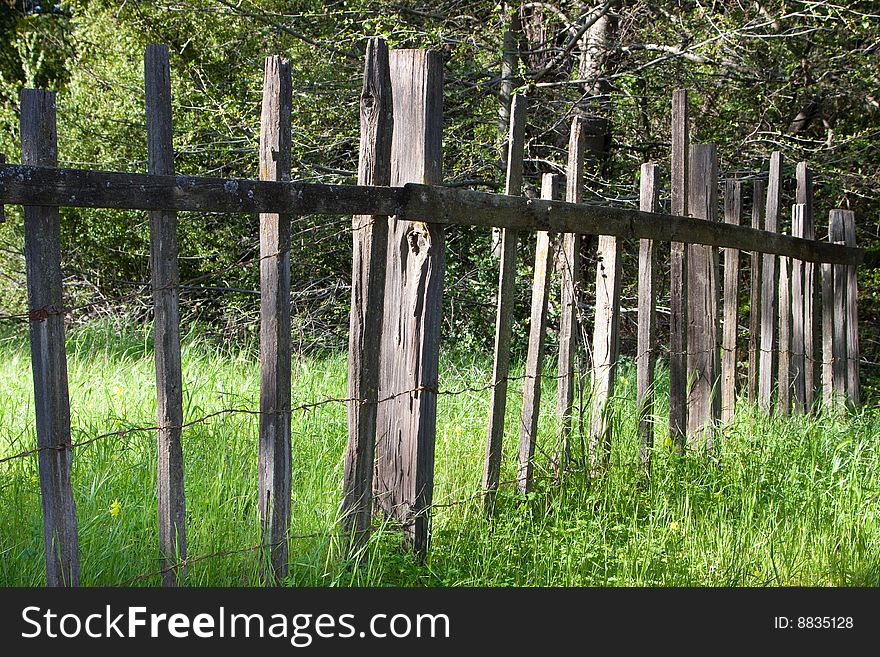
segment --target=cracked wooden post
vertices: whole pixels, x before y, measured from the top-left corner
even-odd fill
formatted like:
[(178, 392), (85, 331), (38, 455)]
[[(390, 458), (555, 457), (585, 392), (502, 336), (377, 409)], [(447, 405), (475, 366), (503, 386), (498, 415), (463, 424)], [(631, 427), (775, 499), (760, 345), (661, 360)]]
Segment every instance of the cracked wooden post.
[[(835, 264), (832, 269), (833, 277), (832, 379), (833, 385), (833, 404), (841, 409), (845, 403), (847, 395), (848, 362), (847, 327), (847, 275), (846, 266), (842, 264)], [(845, 216), (848, 211), (839, 209), (829, 211), (829, 241), (838, 244), (845, 244)]]
[[(857, 265), (846, 265), (846, 292), (847, 296), (846, 311), (847, 339), (847, 390), (848, 402), (854, 407), (858, 407), (860, 403), (860, 380), (859, 365), (860, 359), (858, 325), (858, 298)], [(855, 213), (850, 210), (843, 210), (844, 234), (844, 242), (846, 246), (853, 247), (857, 245), (855, 225)]]
[[(758, 386), (759, 346), (761, 311), (761, 280), (762, 254), (758, 251), (749, 251), (750, 272), (749, 305), (748, 367), (747, 378), (747, 396), (749, 403), (755, 403), (757, 399)], [(763, 229), (763, 218), (765, 198), (765, 183), (760, 180), (753, 181), (751, 227), (759, 230)]]
[[(638, 283), (637, 354), (636, 360), (637, 374), (636, 403), (638, 415), (638, 430), (640, 438), (640, 461), (646, 473), (650, 474), (652, 452), (654, 437), (654, 372), (657, 354), (656, 337), (656, 260), (653, 240), (641, 239), (639, 243)], [(640, 210), (646, 212), (657, 212), (659, 192), (659, 166), (653, 163), (645, 163), (641, 165), (640, 182)]]
[[(374, 487), (377, 505), (388, 515), (403, 524), (410, 547), (423, 560), (429, 547), (430, 513), (433, 490), (440, 333), (444, 270), (444, 231), (441, 225), (392, 217), (389, 222), (379, 399), (392, 398), (379, 404), (377, 423), (376, 468)], [(436, 186), (442, 182), (443, 63), (439, 52), (420, 50), (397, 50), (390, 53), (389, 63), (392, 89), (393, 121), (391, 186), (399, 186), (412, 181)]]
[[(288, 574), (288, 534), (290, 522), (291, 480), (291, 418), (290, 215), (263, 213), (260, 217), (260, 362), (261, 366), (259, 451), (258, 458), (259, 482), (259, 499), (264, 557), (262, 572), (266, 581), (276, 583)], [(291, 71), (289, 61), (278, 56), (269, 56), (265, 61), (260, 140), (260, 180), (289, 180), (291, 163)]]
[[(739, 249), (725, 248), (723, 252), (724, 264), (723, 295), (723, 320), (721, 364), (721, 423), (728, 423), (732, 421), (735, 412), (738, 321), (739, 291), (739, 259), (740, 253)], [(739, 226), (742, 203), (742, 182), (727, 179), (725, 183), (724, 210), (724, 222)]]
[[(670, 438), (678, 451), (683, 450), (686, 438), (687, 404), (686, 354), (687, 348), (687, 245), (681, 242), (671, 242), (670, 247), (670, 338), (669, 361), (669, 416)], [(689, 141), (688, 102), (686, 89), (676, 89), (673, 94), (672, 113), (671, 186), (671, 211), (673, 215), (688, 216), (688, 163)]]
[[(57, 207), (23, 206), (30, 342), (33, 376), (40, 487), (43, 516), (43, 530), (47, 586), (78, 586), (80, 582), (80, 567), (76, 510), (70, 477), (72, 458), (60, 246), (60, 215)], [(22, 89), (20, 101), (20, 127), (23, 165), (51, 167), (57, 166), (56, 102), (54, 92)]]
[(791, 311), (791, 258), (780, 256), (777, 261), (778, 265), (778, 336), (777, 413), (784, 416), (790, 413), (792, 384), (791, 375), (791, 344), (792, 340), (791, 327), (792, 322)]
[[(561, 298), (557, 379), (557, 402), (558, 448), (556, 456), (556, 475), (558, 479), (568, 467), (570, 456), (570, 441), (575, 374), (574, 368), (579, 334), (578, 305), (581, 294), (581, 235), (574, 233), (565, 233), (562, 238), (562, 244), (559, 252), (558, 269), (561, 275)], [(577, 116), (571, 123), (566, 178), (566, 202), (581, 203), (587, 137), (587, 119)]]
[[(483, 475), (484, 504), (487, 514), (493, 511), (496, 491), (499, 484), (509, 371), (511, 333), (515, 298), (517, 230), (503, 228), (501, 232), (501, 244), (494, 358), (493, 367), (493, 386), (490, 393), (489, 421)], [(527, 100), (523, 95), (515, 94), (511, 102), (505, 194), (519, 197), (522, 193), (524, 140), (527, 115)]]
[[(804, 404), (806, 412), (815, 411), (817, 387), (820, 376), (817, 366), (820, 359), (816, 359), (816, 341), (821, 334), (820, 315), (818, 309), (821, 304), (817, 279), (818, 266), (814, 262), (803, 261), (804, 314)], [(812, 172), (806, 162), (799, 162), (796, 171), (797, 186), (796, 191), (796, 203), (804, 206), (803, 217), (803, 239), (816, 240), (814, 220)]]
[[(174, 586), (187, 570), (176, 565), (186, 560), (186, 510), (184, 484), (184, 472), (181, 436), (183, 420), (183, 394), (178, 296), (179, 273), (178, 264), (177, 213), (173, 211), (152, 211), (150, 215), (150, 253), (154, 314), (154, 351), (157, 403), (157, 487), (159, 534), (164, 586)], [(171, 88), (168, 49), (165, 45), (152, 44), (147, 46), (145, 54), (145, 79), (146, 121), (148, 137), (148, 169), (151, 174), (174, 175), (174, 156), (172, 138)]]
[[(533, 460), (539, 419), (541, 384), (552, 256), (551, 244), (553, 237), (548, 231), (538, 231), (537, 236), (532, 292), (529, 337), (523, 389), (518, 462), (517, 487), (519, 492), (525, 494), (531, 490), (533, 469)], [(541, 199), (553, 199), (558, 182), (558, 175), (545, 173), (542, 178)]]
[[(776, 373), (776, 363), (775, 324), (777, 320), (777, 257), (772, 254), (764, 254), (762, 260), (761, 328), (760, 343), (758, 392), (759, 402), (764, 411), (768, 413), (772, 410), (773, 384)], [(782, 157), (780, 152), (776, 151), (771, 154), (769, 177), (766, 199), (765, 230), (771, 232), (779, 232), (779, 209), (781, 194), (781, 179)]]
[[(382, 325), (388, 240), (388, 220), (387, 216), (355, 215), (352, 220), (353, 253), (352, 282), (348, 362), (348, 441), (344, 465), (342, 513), (344, 537), (350, 556), (365, 545), (371, 524), (373, 476), (374, 472)], [(391, 146), (393, 130), (393, 120), (388, 48), (383, 39), (373, 38), (367, 42), (363, 87), (360, 100), (360, 143), (358, 185), (389, 186), (391, 178)]]
[[(797, 259), (791, 259), (790, 269), (791, 273), (791, 297), (790, 304), (791, 326), (791, 359), (790, 363), (791, 379), (791, 412), (797, 414), (803, 414), (806, 408), (805, 335), (806, 324), (805, 319), (805, 303), (806, 297), (804, 285), (804, 262)], [(805, 216), (805, 205), (796, 203), (792, 208), (792, 233), (794, 237), (804, 238)]]
[[(688, 312), (687, 368), (689, 385), (687, 404), (688, 408), (687, 434), (689, 449), (710, 449), (712, 445), (712, 430), (720, 415), (718, 387), (719, 381), (718, 348), (718, 291), (717, 286), (718, 252), (716, 248), (699, 244), (689, 244), (688, 249)], [(692, 217), (709, 221), (717, 221), (717, 158), (715, 144), (697, 144), (690, 147), (689, 212)]]

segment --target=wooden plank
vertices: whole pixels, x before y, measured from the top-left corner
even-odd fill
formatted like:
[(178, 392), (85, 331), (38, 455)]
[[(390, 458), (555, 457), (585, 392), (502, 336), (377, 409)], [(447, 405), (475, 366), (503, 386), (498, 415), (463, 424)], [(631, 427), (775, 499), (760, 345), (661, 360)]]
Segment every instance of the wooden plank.
[[(791, 407), (792, 413), (802, 414), (806, 411), (805, 400), (805, 364), (804, 343), (805, 327), (804, 262), (792, 258), (790, 283), (791, 287), (790, 309), (791, 323), (791, 360), (790, 364), (791, 384)], [(797, 237), (804, 237), (804, 223), (805, 205), (796, 203), (792, 208), (792, 234)]]
[[(25, 205), (24, 210), (24, 245), (26, 264), (30, 339), (34, 394), (40, 487), (43, 516), (46, 580), (48, 586), (79, 586), (80, 568), (76, 508), (70, 478), (72, 459), (69, 403), (62, 286), (59, 212), (56, 208)], [(22, 89), (20, 100), (20, 128), (23, 164), (50, 167), (57, 165), (56, 102), (54, 92)]]
[[(284, 214), (264, 213), (260, 215), (260, 426), (258, 459), (260, 516), (262, 525), (262, 543), (269, 569), (264, 566), (263, 576), (266, 581), (276, 583), (288, 573), (288, 534), (290, 522), (291, 482), (291, 417), (290, 230), (290, 217)], [(278, 56), (269, 56), (265, 61), (259, 156), (260, 179), (281, 180), (290, 177), (291, 157), (291, 70), (289, 61)]]
[[(538, 427), (540, 404), (542, 367), (543, 363), (552, 256), (551, 242), (553, 237), (550, 233), (541, 231), (537, 235), (532, 291), (529, 338), (524, 380), (523, 401), (521, 415), (517, 478), (517, 488), (520, 493), (528, 493), (531, 489), (533, 474), (533, 460)], [(556, 174), (545, 173), (542, 178), (542, 198), (549, 199), (554, 198), (558, 185), (558, 178)]]
[[(834, 264), (833, 269), (833, 296), (832, 361), (833, 403), (841, 406), (845, 402), (847, 391), (847, 339), (848, 335), (846, 323), (847, 315), (847, 282), (846, 269), (844, 265)], [(845, 210), (836, 209), (829, 212), (829, 240), (836, 243), (845, 243)]]
[[(687, 378), (689, 385), (687, 400), (687, 432), (689, 448), (711, 447), (711, 434), (707, 433), (719, 416), (718, 377), (718, 300), (717, 279), (718, 259), (717, 252), (709, 246), (689, 245), (687, 252), (688, 266), (687, 289), (687, 315), (689, 319), (687, 330)], [(690, 213), (694, 218), (708, 222), (717, 222), (717, 157), (714, 145), (691, 145), (689, 162), (688, 204)]]
[[(858, 299), (857, 268), (851, 265), (846, 267), (846, 304), (847, 352), (847, 402), (857, 408), (860, 404), (860, 389), (859, 366), (860, 358), (858, 324)], [(847, 246), (856, 247), (855, 215), (852, 210), (842, 210), (843, 216), (844, 242)]]
[[(816, 356), (816, 337), (821, 334), (820, 315), (816, 310), (820, 305), (819, 294), (819, 286), (816, 281), (818, 268), (815, 263), (802, 261), (804, 297), (804, 385), (805, 393), (804, 402), (805, 410), (811, 412), (815, 405), (817, 382), (820, 378), (817, 366), (820, 360)], [(803, 238), (809, 240), (816, 240), (814, 224), (812, 172), (806, 162), (799, 162), (796, 169), (796, 202), (805, 206), (803, 214)]]
[(592, 362), (589, 435), (588, 442), (591, 472), (597, 473), (604, 469), (610, 456), (612, 433), (612, 427), (610, 402), (613, 397), (619, 348), (620, 295), (622, 274), (621, 267), (621, 244), (617, 237), (600, 235), (598, 239), (597, 256), (595, 319), (592, 343)]
[[(495, 493), (499, 484), (502, 455), (502, 448), (507, 397), (513, 312), (515, 303), (516, 255), (518, 236), (516, 231), (502, 228), (495, 340), (492, 386), (490, 394), (489, 419), (483, 475), (484, 505), (488, 514), (494, 510)], [(520, 195), (522, 191), (524, 141), (527, 116), (527, 100), (523, 95), (515, 94), (511, 102), (510, 123), (508, 142), (506, 184), (505, 190), (508, 195)]]
[[(723, 250), (724, 264), (723, 297), (723, 325), (721, 355), (721, 423), (729, 423), (734, 417), (737, 387), (736, 382), (739, 291), (739, 250), (727, 248)], [(724, 207), (724, 222), (739, 226), (742, 207), (742, 182), (727, 180), (725, 184)]]
[[(373, 474), (375, 466), (375, 451), (383, 310), (385, 287), (385, 262), (388, 246), (388, 217), (379, 215), (354, 215), (352, 219), (353, 252), (351, 310), (350, 315), (348, 365), (348, 410), (348, 439), (344, 465), (342, 515), (347, 550), (350, 556), (365, 545), (371, 523)], [(358, 185), (389, 185), (391, 176), (391, 150), (393, 120), (388, 47), (383, 39), (373, 38), (367, 41), (362, 93), (360, 99), (360, 139)]]
[[(558, 432), (557, 477), (568, 468), (570, 457), (571, 418), (574, 394), (575, 360), (579, 332), (578, 303), (582, 293), (581, 268), (581, 236), (576, 233), (565, 233), (562, 238), (562, 244), (559, 254), (558, 269), (561, 275), (561, 298), (559, 328), (559, 344), (557, 386), (557, 420)], [(566, 177), (566, 202), (579, 203), (582, 197), (583, 175), (588, 134), (586, 119), (578, 116), (573, 119), (571, 124)]]
[[(636, 401), (638, 416), (638, 430), (640, 438), (640, 461), (646, 472), (650, 474), (654, 432), (654, 372), (657, 353), (656, 338), (656, 259), (652, 240), (639, 240), (638, 290), (637, 349), (636, 365), (637, 371)], [(645, 163), (641, 165), (640, 178), (640, 210), (648, 212), (657, 211), (659, 195), (659, 165), (652, 163)]]
[[(758, 344), (760, 327), (761, 271), (762, 258), (760, 251), (752, 250), (750, 254), (749, 322), (748, 353), (747, 394), (748, 402), (754, 404), (757, 400), (758, 374)], [(753, 183), (751, 225), (753, 229), (761, 230), (763, 226), (763, 215), (765, 198), (765, 183), (756, 179)]]
[(495, 226), (533, 232), (544, 230), (592, 235), (606, 234), (625, 239), (651, 239), (657, 241), (695, 243), (795, 257), (802, 260), (840, 264), (861, 264), (864, 260), (864, 249), (797, 239), (790, 236), (720, 223), (710, 223), (676, 215), (645, 213), (633, 209), (531, 199), (413, 183), (400, 188), (331, 185), (119, 173), (7, 165), (0, 165), (0, 203), (149, 210), (166, 209), (206, 212), (274, 212), (293, 215), (318, 214), (362, 214), (406, 216), (408, 220), (445, 224)]
[[(674, 242), (670, 243), (670, 343), (669, 366), (669, 417), (670, 437), (679, 452), (685, 448), (687, 416), (687, 385), (686, 370), (687, 334), (687, 248), (684, 242)], [(673, 92), (672, 109), (671, 182), (671, 211), (673, 215), (684, 216), (688, 215), (688, 174), (689, 128), (687, 90), (677, 89)]]
[[(765, 412), (770, 412), (772, 403), (773, 382), (776, 371), (775, 323), (777, 319), (777, 288), (778, 282), (775, 255), (769, 254), (767, 250), (759, 248), (753, 249), (765, 252), (762, 263), (761, 324), (758, 391), (759, 403)], [(765, 232), (778, 233), (778, 216), (781, 193), (781, 177), (782, 157), (780, 152), (776, 151), (771, 154), (769, 178), (766, 199)]]
[[(186, 571), (176, 564), (186, 560), (186, 512), (181, 434), (183, 422), (183, 390), (180, 339), (180, 316), (178, 302), (179, 269), (178, 262), (177, 213), (172, 210), (150, 211), (150, 255), (154, 318), (154, 351), (157, 405), (157, 503), (163, 586), (175, 586)], [(148, 170), (152, 175), (174, 175), (174, 154), (172, 140), (171, 84), (168, 47), (158, 44), (146, 46), (144, 65), (146, 122), (148, 138)]]
[[(430, 508), (432, 502), (442, 296), (445, 265), (443, 228), (435, 224), (395, 217), (389, 220), (389, 230), (382, 345), (383, 360), (380, 370), (380, 399), (393, 398), (379, 404), (374, 491), (378, 505), (390, 516), (403, 524), (409, 544), (420, 560), (426, 556), (429, 544)], [(443, 65), (440, 53), (421, 50), (395, 50), (390, 55), (394, 124), (391, 183), (398, 187), (415, 180), (436, 185), (442, 181), (442, 129)]]
[[(6, 221), (4, 207), (2, 203), (0, 203), (0, 223), (4, 223)], [(6, 158), (5, 154), (0, 153), (0, 165), (6, 164)]]
[[(718, 388), (719, 378), (718, 351), (718, 295), (717, 282), (718, 254), (714, 248), (702, 245), (688, 245), (688, 288), (687, 377), (690, 385), (687, 400), (688, 411), (687, 436), (689, 449), (710, 449), (712, 444), (712, 430), (720, 415)], [(690, 147), (689, 198), (689, 211), (693, 217), (709, 222), (717, 222), (717, 156), (714, 144), (697, 144)]]
[(833, 347), (834, 337), (834, 285), (833, 264), (823, 263), (821, 267), (822, 331), (822, 411), (832, 411), (834, 406), (834, 378), (833, 373), (834, 351)]
[(788, 415), (790, 411), (792, 381), (791, 380), (791, 281), (791, 260), (784, 256), (778, 258), (778, 337), (777, 412), (781, 415)]

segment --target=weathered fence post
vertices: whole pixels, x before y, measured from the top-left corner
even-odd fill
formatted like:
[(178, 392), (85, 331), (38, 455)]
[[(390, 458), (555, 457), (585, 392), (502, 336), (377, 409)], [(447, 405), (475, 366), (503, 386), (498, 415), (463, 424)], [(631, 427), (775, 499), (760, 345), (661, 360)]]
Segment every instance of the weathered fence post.
[[(286, 215), (262, 213), (260, 219), (260, 352), (261, 374), (259, 456), (259, 501), (262, 526), (262, 545), (271, 566), (271, 572), (262, 571), (265, 579), (274, 583), (286, 576), (288, 568), (288, 532), (290, 521), (291, 479), (291, 437), (290, 256), (290, 217)], [(269, 56), (265, 61), (260, 140), (259, 176), (261, 180), (289, 180), (291, 163), (291, 71), (289, 61), (278, 56)]]
[[(150, 251), (154, 312), (154, 350), (157, 403), (157, 490), (160, 549), (162, 554), (163, 586), (175, 586), (179, 575), (185, 576), (185, 568), (181, 571), (177, 564), (186, 560), (185, 503), (183, 459), (181, 440), (183, 419), (182, 376), (178, 295), (179, 272), (178, 267), (177, 213), (173, 211), (152, 211), (150, 215)], [(145, 98), (148, 141), (148, 169), (151, 174), (174, 175), (174, 157), (172, 137), (171, 86), (168, 47), (152, 43), (145, 48)]]
[(596, 300), (592, 351), (591, 404), (589, 438), (589, 452), (592, 472), (596, 473), (606, 466), (611, 449), (612, 427), (610, 403), (613, 396), (619, 347), (620, 292), (621, 288), (621, 243), (615, 236), (599, 235), (598, 240), (595, 296)]
[[(638, 415), (638, 429), (640, 437), (640, 461), (646, 472), (650, 473), (653, 443), (654, 385), (654, 373), (656, 357), (655, 317), (656, 311), (656, 259), (654, 253), (653, 240), (641, 239), (639, 243), (637, 356), (636, 360), (637, 374), (636, 402)], [(657, 212), (659, 192), (659, 166), (653, 163), (642, 163), (640, 175), (640, 210), (646, 212)]]
[[(684, 450), (687, 420), (687, 385), (686, 362), (687, 340), (687, 284), (688, 278), (687, 245), (680, 242), (671, 242), (670, 247), (670, 343), (669, 366), (669, 415), (670, 437), (678, 450)], [(688, 215), (688, 179), (689, 127), (687, 90), (677, 89), (673, 93), (672, 112), (671, 184), (671, 211), (673, 215), (684, 216)]]
[[(388, 245), (388, 217), (356, 214), (352, 219), (353, 253), (348, 365), (348, 440), (344, 467), (342, 514), (349, 554), (365, 545), (371, 522), (373, 474), (375, 466), (375, 450), (381, 341), (385, 284), (385, 263)], [(362, 94), (360, 98), (360, 143), (358, 185), (389, 186), (391, 177), (391, 148), (393, 120), (388, 48), (383, 39), (371, 38), (367, 43)]]
[(792, 386), (790, 366), (791, 360), (791, 259), (785, 256), (779, 256), (778, 261), (778, 370), (777, 380), (778, 382), (777, 411), (780, 415), (788, 415), (790, 410), (791, 384)]
[[(557, 420), (559, 431), (559, 448), (557, 456), (557, 478), (567, 469), (570, 457), (571, 414), (573, 405), (575, 372), (574, 367), (579, 333), (578, 306), (581, 294), (581, 235), (567, 232), (563, 235), (559, 258), (559, 268), (561, 272), (561, 296), (557, 390)], [(583, 173), (587, 134), (587, 120), (582, 117), (575, 117), (571, 123), (566, 180), (566, 202), (579, 203), (582, 197)]]
[[(761, 272), (761, 264), (762, 254), (757, 251), (750, 251), (749, 325), (748, 350), (747, 396), (749, 403), (755, 403), (757, 399), (758, 379), (758, 351), (761, 313), (760, 306), (762, 281)], [(763, 219), (765, 184), (760, 180), (753, 180), (751, 227), (759, 230), (763, 229)]]
[[(821, 369), (822, 381), (822, 412), (830, 412), (834, 406), (834, 338), (834, 266), (829, 263), (821, 263), (822, 334), (822, 365)], [(829, 221), (828, 239), (833, 242), (831, 238), (831, 227)]]
[[(0, 203), (0, 223), (4, 223), (6, 221), (5, 216), (4, 207), (2, 203)], [(6, 164), (6, 158), (5, 154), (0, 154), (0, 165)]]
[[(776, 256), (772, 254), (764, 254), (762, 264), (761, 325), (759, 365), (759, 403), (766, 412), (770, 412), (772, 405), (773, 382), (775, 371), (775, 326), (777, 311), (777, 287)], [(781, 176), (782, 158), (780, 152), (776, 151), (771, 154), (769, 176), (766, 199), (765, 230), (771, 232), (778, 232), (778, 217), (781, 192)]]
[[(70, 478), (72, 458), (60, 246), (60, 216), (57, 207), (26, 206), (24, 210), (24, 231), (30, 336), (38, 449), (40, 489), (43, 513), (43, 529), (47, 586), (79, 586), (80, 570), (76, 510)], [(54, 92), (22, 89), (20, 101), (20, 127), (23, 165), (53, 167), (57, 165), (56, 105)]]
[[(719, 397), (717, 388), (719, 379), (717, 331), (718, 327), (717, 248), (698, 244), (690, 244), (688, 248), (688, 298), (687, 369), (689, 382), (687, 435), (689, 448), (711, 448), (713, 424), (719, 419)], [(690, 147), (689, 212), (694, 218), (717, 222), (717, 162), (716, 149), (713, 144), (697, 144)]]
[[(739, 249), (725, 248), (723, 252), (724, 258), (722, 351), (721, 372), (721, 422), (728, 423), (732, 420), (735, 413), (738, 318), (739, 292)], [(740, 225), (742, 185), (739, 181), (727, 180), (725, 184), (724, 209), (724, 223)]]
[[(429, 514), (432, 501), (442, 295), (445, 264), (443, 227), (439, 225), (393, 217), (389, 222), (380, 383), (376, 454), (377, 462), (374, 490), (377, 504), (388, 514), (403, 523), (411, 548), (421, 559), (426, 556), (429, 540)], [(423, 50), (399, 50), (391, 52), (389, 61), (392, 89), (394, 121), (391, 180), (393, 187), (410, 182), (438, 184), (442, 181), (442, 148), (443, 65), (440, 53)]]
[[(804, 404), (806, 412), (813, 412), (815, 403), (816, 383), (819, 378), (816, 369), (816, 336), (820, 335), (819, 314), (816, 309), (819, 305), (816, 277), (817, 265), (805, 260), (802, 264), (803, 270), (804, 305)], [(796, 193), (796, 203), (804, 206), (803, 217), (803, 239), (816, 240), (814, 221), (812, 173), (806, 162), (799, 162), (796, 171), (797, 186)]]
[[(541, 382), (550, 280), (550, 269), (552, 261), (551, 234), (546, 231), (538, 231), (537, 238), (532, 293), (529, 338), (523, 390), (518, 461), (517, 488), (520, 493), (527, 493), (531, 490), (533, 467), (533, 459), (539, 419)], [(542, 179), (541, 199), (554, 199), (559, 176), (545, 172)]]
[[(790, 308), (791, 322), (791, 408), (793, 413), (803, 414), (805, 410), (805, 356), (804, 352), (805, 318), (804, 262), (796, 259), (791, 259), (791, 303)], [(792, 207), (792, 236), (804, 238), (804, 225), (805, 205), (795, 203)]]
[[(846, 265), (840, 264), (833, 264), (833, 298), (832, 361), (833, 403), (841, 408), (846, 399), (847, 391), (847, 295)], [(845, 210), (836, 209), (829, 212), (829, 240), (834, 243), (845, 244)]]
[[(491, 513), (494, 507), (495, 493), (499, 484), (509, 371), (510, 349), (516, 274), (516, 254), (518, 238), (517, 231), (505, 228), (501, 232), (501, 246), (493, 371), (493, 386), (491, 390), (489, 420), (483, 478), (484, 500), (487, 513)], [(505, 194), (519, 196), (522, 190), (524, 141), (527, 109), (527, 100), (523, 95), (515, 94), (511, 102), (510, 123), (507, 157), (507, 166)]]
[[(847, 337), (847, 390), (848, 402), (853, 406), (860, 406), (860, 393), (859, 362), (860, 358), (858, 328), (858, 300), (857, 265), (846, 265), (846, 292), (847, 296), (846, 313)], [(856, 248), (855, 214), (850, 210), (843, 210), (844, 245)]]

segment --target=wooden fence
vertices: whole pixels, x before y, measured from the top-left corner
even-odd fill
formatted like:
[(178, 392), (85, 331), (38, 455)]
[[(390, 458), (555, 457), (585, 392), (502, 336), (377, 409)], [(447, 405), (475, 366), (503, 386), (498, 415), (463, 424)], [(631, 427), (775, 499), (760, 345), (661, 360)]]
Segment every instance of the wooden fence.
[[(654, 435), (653, 371), (659, 347), (655, 330), (658, 242), (670, 243), (669, 434), (679, 451), (708, 449), (735, 412), (739, 267), (742, 250), (751, 262), (747, 397), (769, 412), (812, 412), (860, 402), (856, 268), (862, 261), (851, 210), (830, 210), (828, 242), (816, 240), (811, 171), (799, 162), (790, 236), (781, 233), (782, 156), (772, 153), (766, 186), (761, 176), (724, 183), (723, 222), (719, 218), (717, 153), (714, 144), (689, 144), (686, 92), (677, 90), (672, 101), (671, 214), (657, 213), (661, 173), (655, 162), (641, 165), (639, 210), (582, 203), (584, 152), (583, 120), (573, 119), (564, 202), (556, 199), (560, 176), (544, 174), (540, 199), (521, 197), (526, 98), (513, 97), (505, 195), (442, 187), (443, 66), (438, 52), (388, 49), (380, 39), (368, 42), (361, 108), (361, 148), (357, 186), (290, 182), (291, 66), (281, 57), (266, 58), (257, 181), (174, 175), (168, 50), (154, 44), (146, 49), (145, 74), (149, 163), (148, 174), (58, 169), (54, 93), (25, 89), (21, 96), (22, 164), (0, 164), (0, 204), (23, 204), (29, 313), (47, 576), (49, 585), (78, 585), (79, 565), (76, 512), (70, 479), (72, 452), (60, 259), (59, 206), (136, 209), (150, 211), (157, 401), (159, 543), (164, 585), (178, 584), (187, 564), (181, 432), (183, 428), (176, 229), (178, 211), (260, 213), (260, 363), (259, 494), (266, 581), (274, 582), (287, 573), (287, 538), (291, 512), (290, 217), (312, 213), (353, 214), (354, 243), (349, 362), (348, 441), (343, 484), (344, 531), (354, 549), (364, 544), (374, 507), (400, 521), (416, 554), (426, 555), (432, 497), (446, 224), (464, 224), (502, 229), (495, 349), (483, 482), (487, 511), (492, 511), (500, 477), (518, 231), (537, 232), (530, 327), (520, 428), (517, 486), (526, 493), (532, 484), (550, 287), (555, 252), (562, 282), (557, 398), (558, 451), (550, 457), (560, 478), (569, 466), (578, 333), (583, 327), (582, 235), (598, 235), (588, 432), (589, 466), (594, 473), (606, 468), (614, 431), (608, 408), (617, 375), (623, 240), (639, 240), (637, 390), (641, 462), (649, 473)], [(751, 227), (740, 225), (744, 194), (752, 196)]]

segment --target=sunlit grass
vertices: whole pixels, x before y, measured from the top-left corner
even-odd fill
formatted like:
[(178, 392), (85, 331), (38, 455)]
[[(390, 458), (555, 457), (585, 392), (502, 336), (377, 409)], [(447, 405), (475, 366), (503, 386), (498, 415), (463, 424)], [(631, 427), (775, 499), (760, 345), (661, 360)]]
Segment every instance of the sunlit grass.
[[(487, 356), (443, 356), (441, 389), (467, 391), (439, 399), (433, 541), (427, 564), (419, 565), (401, 547), (400, 535), (379, 522), (363, 558), (356, 565), (342, 558), (337, 534), (346, 422), (345, 405), (332, 403), (293, 413), (293, 488), (289, 583), (295, 585), (644, 585), (649, 586), (880, 585), (880, 412), (870, 408), (844, 418), (768, 418), (743, 403), (734, 422), (723, 430), (710, 457), (675, 458), (658, 438), (650, 481), (640, 473), (634, 413), (634, 376), (623, 366), (618, 383), (612, 463), (605, 477), (590, 481), (582, 472), (581, 437), (574, 436), (574, 468), (561, 485), (553, 483), (548, 455), (555, 455), (554, 380), (545, 381), (535, 491), (525, 499), (502, 485), (495, 520), (485, 520), (479, 498), (487, 409), (490, 362)], [(256, 507), (257, 415), (232, 412), (186, 428), (184, 435), (190, 585), (251, 585), (259, 583), (259, 522)], [(137, 577), (159, 569), (156, 533), (155, 446), (152, 432), (135, 432), (99, 440), (75, 451), (73, 471), (84, 585), (159, 584), (159, 576)], [(102, 324), (73, 332), (68, 342), (73, 440), (155, 423), (153, 357), (148, 332)], [(36, 456), (0, 463), (0, 585), (41, 585), (44, 581), (41, 518)], [(259, 395), (258, 359), (254, 348), (218, 346), (193, 333), (184, 342), (185, 415), (189, 421), (222, 409), (257, 410)], [(30, 360), (26, 338), (0, 338), (0, 457), (35, 448)], [(293, 405), (346, 396), (345, 355), (293, 359)], [(513, 480), (522, 384), (514, 380), (510, 389), (502, 480)], [(666, 408), (661, 369), (657, 409)], [(666, 417), (657, 416), (657, 436), (666, 436)]]

